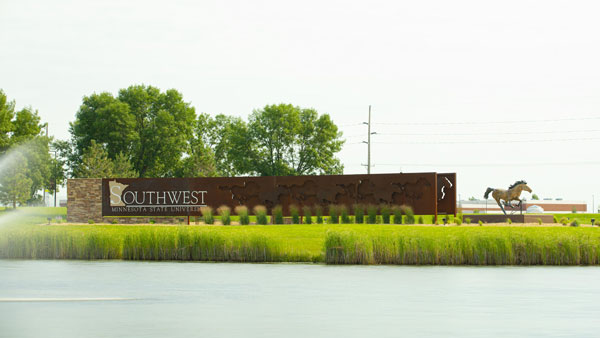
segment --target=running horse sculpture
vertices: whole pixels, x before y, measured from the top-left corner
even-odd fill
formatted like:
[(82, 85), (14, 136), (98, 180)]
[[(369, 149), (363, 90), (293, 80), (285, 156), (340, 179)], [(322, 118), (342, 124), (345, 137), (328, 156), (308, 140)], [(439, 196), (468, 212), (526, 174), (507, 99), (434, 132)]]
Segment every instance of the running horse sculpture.
[(532, 191), (524, 180), (520, 180), (511, 185), (508, 190), (490, 188), (488, 187), (484, 195), (484, 199), (488, 199), (490, 192), (491, 192), (494, 199), (500, 207), (504, 214), (507, 215), (503, 205), (501, 202), (502, 199), (507, 205), (512, 201), (519, 201), (518, 207), (522, 205), (522, 200), (519, 198), (523, 190), (527, 191), (531, 193)]

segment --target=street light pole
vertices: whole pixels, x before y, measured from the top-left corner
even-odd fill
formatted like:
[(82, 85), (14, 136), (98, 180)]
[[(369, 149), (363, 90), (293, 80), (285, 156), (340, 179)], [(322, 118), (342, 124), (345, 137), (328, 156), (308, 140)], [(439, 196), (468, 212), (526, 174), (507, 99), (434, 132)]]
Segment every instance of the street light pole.
[(57, 152), (55, 149), (54, 153), (55, 157), (55, 161), (54, 180), (54, 206), (56, 209), (57, 195), (57, 174)]

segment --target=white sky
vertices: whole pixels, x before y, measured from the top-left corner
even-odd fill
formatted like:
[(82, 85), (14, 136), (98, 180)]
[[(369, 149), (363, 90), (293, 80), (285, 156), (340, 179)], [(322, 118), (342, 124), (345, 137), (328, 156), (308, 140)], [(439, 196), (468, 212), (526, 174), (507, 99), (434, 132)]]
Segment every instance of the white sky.
[[(140, 83), (179, 90), (198, 112), (247, 116), (253, 109), (274, 103), (290, 103), (330, 114), (348, 139), (340, 156), (349, 174), (367, 172), (360, 164), (366, 162), (366, 126), (358, 125), (367, 119), (368, 104), (373, 106), (373, 130), (372, 159), (374, 173), (427, 171), (457, 172), (460, 197), (481, 196), (487, 187), (505, 187), (518, 179), (525, 179), (539, 196), (570, 199), (600, 202), (600, 19), (600, 2), (587, 1), (211, 1), (0, 1), (0, 87), (20, 107), (31, 104), (50, 125), (50, 133), (60, 139), (68, 138), (68, 121), (72, 121), (84, 95), (104, 91), (115, 93), (121, 88)], [(567, 119), (575, 120), (532, 123), (480, 123), (484, 122)], [(432, 122), (475, 123), (482, 124), (413, 125)], [(542, 142), (497, 143), (509, 141), (547, 140)]]

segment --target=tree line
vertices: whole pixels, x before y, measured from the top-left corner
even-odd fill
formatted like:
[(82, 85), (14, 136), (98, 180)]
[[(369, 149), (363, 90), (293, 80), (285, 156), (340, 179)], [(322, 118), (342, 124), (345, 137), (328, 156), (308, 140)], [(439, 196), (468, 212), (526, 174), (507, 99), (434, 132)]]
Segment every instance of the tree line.
[[(198, 113), (189, 102), (185, 102), (181, 93), (174, 89), (164, 91), (152, 86), (134, 85), (118, 91), (117, 95), (108, 92), (96, 93), (84, 97), (73, 122), (69, 124), (70, 140), (56, 140), (43, 134), (46, 124), (41, 123), (38, 113), (29, 107), (15, 112), (15, 101), (9, 101), (0, 89), (0, 150), (2, 155), (18, 157), (10, 163), (21, 163), (10, 168), (0, 169), (0, 200), (5, 204), (33, 204), (41, 202), (39, 191), (45, 189), (53, 193), (67, 178), (146, 177), (272, 176), (293, 175), (343, 174), (343, 166), (336, 156), (343, 144), (342, 134), (328, 114), (320, 114), (312, 108), (303, 108), (289, 104), (273, 104), (252, 111), (246, 120), (239, 117), (220, 114), (213, 116), (206, 113)], [(27, 194), (23, 186), (29, 186)]]

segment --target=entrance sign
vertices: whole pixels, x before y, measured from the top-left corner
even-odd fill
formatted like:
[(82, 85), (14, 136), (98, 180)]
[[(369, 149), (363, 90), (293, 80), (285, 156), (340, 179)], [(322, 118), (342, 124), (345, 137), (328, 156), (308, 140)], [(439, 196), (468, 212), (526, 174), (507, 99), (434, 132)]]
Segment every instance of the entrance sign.
[(407, 205), (411, 206), (416, 214), (456, 213), (456, 174), (421, 173), (402, 173), (396, 174), (346, 175), (300, 176), (244, 177), (174, 178), (111, 178), (102, 180), (102, 216), (198, 216), (202, 207), (207, 206), (217, 208), (223, 204), (233, 208), (239, 205), (244, 205), (251, 209), (257, 205), (265, 205), (269, 210), (276, 205), (282, 205), (284, 213), (289, 214), (289, 204), (294, 204), (300, 207), (319, 205), (326, 207), (331, 204), (345, 204), (351, 212), (354, 203)]

